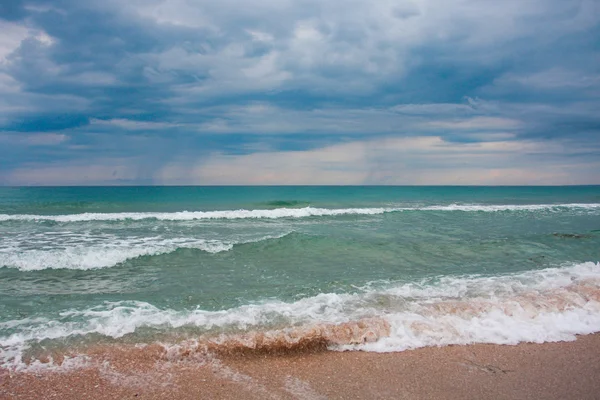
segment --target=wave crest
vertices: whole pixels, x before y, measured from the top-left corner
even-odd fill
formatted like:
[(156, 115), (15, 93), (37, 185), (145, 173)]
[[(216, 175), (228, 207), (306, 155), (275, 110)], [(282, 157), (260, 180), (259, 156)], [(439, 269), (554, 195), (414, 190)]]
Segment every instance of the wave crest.
[(59, 319), (36, 318), (0, 323), (0, 332), (13, 331), (9, 336), (0, 336), (0, 359), (6, 368), (21, 366), (22, 354), (32, 343), (95, 334), (116, 338), (137, 334), (148, 328), (175, 335), (179, 328), (197, 337), (197, 347), (216, 352), (235, 354), (317, 351), (323, 349), (389, 352), (428, 346), (480, 343), (515, 344), (521, 342), (540, 342), (574, 340), (576, 335), (600, 332), (600, 264), (590, 262), (562, 268), (555, 268), (494, 277), (471, 276), (442, 278), (434, 283), (417, 283), (397, 284), (387, 288), (367, 289), (355, 294), (321, 294), (291, 303), (271, 301), (219, 311), (161, 309), (144, 302), (124, 302), (108, 303), (86, 310), (61, 311)]
[(38, 271), (52, 269), (88, 270), (116, 267), (127, 261), (142, 257), (155, 256), (169, 254), (181, 249), (194, 249), (214, 254), (231, 250), (235, 245), (249, 244), (263, 241), (284, 238), (288, 234), (280, 236), (268, 236), (253, 240), (237, 242), (228, 242), (216, 240), (192, 239), (183, 238), (163, 239), (157, 238), (152, 242), (148, 240), (142, 241), (123, 241), (115, 243), (99, 245), (71, 245), (62, 249), (44, 250), (33, 249), (29, 250), (21, 250), (17, 248), (6, 249), (0, 253), (0, 267), (14, 268), (23, 271)]
[(94, 221), (110, 221), (141, 220), (150, 219), (172, 221), (207, 220), (224, 219), (228, 220), (243, 219), (264, 219), (297, 218), (350, 215), (378, 215), (386, 213), (408, 211), (447, 211), (480, 212), (525, 211), (529, 212), (536, 211), (558, 211), (567, 209), (582, 210), (595, 210), (600, 209), (600, 204), (544, 204), (522, 205), (470, 205), (453, 204), (449, 205), (438, 205), (418, 207), (354, 208), (334, 209), (309, 207), (299, 208), (279, 208), (271, 209), (208, 211), (189, 211), (157, 213), (149, 212), (123, 213), (90, 213), (59, 215), (7, 214), (0, 214), (0, 221), (52, 221), (62, 223)]

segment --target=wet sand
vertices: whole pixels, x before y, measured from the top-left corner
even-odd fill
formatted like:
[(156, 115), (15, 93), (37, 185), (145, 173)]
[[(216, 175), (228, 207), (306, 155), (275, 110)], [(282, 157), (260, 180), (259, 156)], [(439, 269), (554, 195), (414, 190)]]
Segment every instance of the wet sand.
[(66, 372), (12, 373), (0, 369), (0, 399), (274, 399), (573, 399), (600, 399), (600, 334), (581, 336), (574, 342), (535, 344), (522, 344), (515, 346), (487, 345), (452, 346), (383, 354), (359, 352), (339, 352), (314, 350), (302, 353), (279, 355), (252, 354), (211, 356), (205, 353), (180, 353), (177, 357), (167, 356), (160, 346), (149, 346), (144, 349), (105, 347), (90, 351), (91, 363), (89, 367)]

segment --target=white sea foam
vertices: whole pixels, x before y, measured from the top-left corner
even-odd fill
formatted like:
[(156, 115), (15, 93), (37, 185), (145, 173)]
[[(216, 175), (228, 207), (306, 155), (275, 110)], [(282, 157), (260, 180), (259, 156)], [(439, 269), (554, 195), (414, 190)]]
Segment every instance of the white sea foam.
[[(167, 330), (183, 327), (197, 327), (199, 334), (213, 332), (227, 332), (231, 335), (252, 331), (284, 332), (270, 335), (281, 340), (298, 340), (298, 333), (308, 332), (334, 336), (329, 345), (336, 349), (349, 349), (384, 352), (438, 345), (481, 343), (513, 344), (525, 341), (538, 342), (574, 340), (575, 335), (600, 331), (600, 264), (588, 262), (571, 266), (492, 277), (475, 276), (447, 277), (438, 280), (393, 285), (383, 288), (368, 288), (353, 294), (322, 294), (290, 303), (275, 300), (221, 311), (160, 309), (148, 303), (132, 301), (106, 303), (89, 309), (64, 311), (53, 319), (41, 317), (0, 323), (0, 332), (13, 332), (0, 337), (0, 360), (6, 368), (26, 368), (21, 356), (31, 343), (49, 339), (62, 339), (78, 335), (99, 334), (115, 338), (134, 333), (143, 326)], [(376, 335), (365, 341), (345, 340), (333, 326), (342, 324), (342, 330), (357, 330), (352, 321), (377, 321)], [(361, 335), (369, 334), (368, 326), (362, 331)], [(248, 346), (253, 345), (246, 335)]]
[[(513, 211), (541, 211), (545, 210), (554, 211), (558, 211), (566, 209), (593, 210), (600, 209), (600, 204), (596, 203), (570, 203), (566, 204), (540, 204), (518, 205), (493, 205), (461, 204), (439, 205), (413, 208), (414, 210), (437, 211), (452, 211), (475, 212), (490, 212)], [(411, 210), (411, 208), (405, 208), (402, 210)]]
[(128, 260), (143, 256), (151, 256), (169, 253), (181, 248), (193, 248), (202, 250), (207, 252), (214, 253), (230, 250), (234, 244), (211, 240), (167, 239), (154, 243), (142, 243), (136, 245), (126, 241), (120, 243), (89, 245), (81, 244), (60, 249), (40, 250), (36, 249), (22, 250), (15, 248), (0, 252), (0, 267), (16, 268), (22, 271), (32, 271), (50, 269), (71, 269), (86, 270), (112, 267), (120, 264)]
[[(128, 260), (144, 256), (153, 256), (170, 253), (180, 249), (198, 249), (210, 253), (217, 253), (231, 250), (235, 244), (251, 243), (264, 240), (275, 239), (285, 236), (268, 236), (240, 241), (228, 241), (182, 238), (169, 238), (153, 237), (120, 239), (103, 237), (100, 243), (92, 243), (85, 236), (77, 235), (70, 241), (64, 241), (53, 246), (46, 246), (42, 249), (22, 249), (10, 242), (8, 247), (0, 248), (0, 267), (16, 268), (22, 271), (34, 271), (50, 269), (63, 269), (88, 270), (114, 267)], [(98, 242), (97, 238), (93, 241)]]
[(333, 209), (308, 207), (302, 208), (283, 208), (273, 209), (206, 211), (189, 211), (157, 213), (149, 212), (119, 213), (90, 213), (59, 215), (7, 214), (0, 214), (0, 221), (52, 221), (64, 223), (74, 222), (99, 221), (143, 220), (148, 219), (175, 221), (228, 219), (264, 219), (297, 218), (348, 215), (376, 215), (393, 212), (410, 211), (452, 211), (475, 212), (526, 211), (539, 211), (543, 210), (556, 211), (567, 209), (584, 210), (600, 210), (600, 204), (577, 204), (544, 204), (522, 205), (478, 205), (458, 204), (415, 207), (355, 208)]

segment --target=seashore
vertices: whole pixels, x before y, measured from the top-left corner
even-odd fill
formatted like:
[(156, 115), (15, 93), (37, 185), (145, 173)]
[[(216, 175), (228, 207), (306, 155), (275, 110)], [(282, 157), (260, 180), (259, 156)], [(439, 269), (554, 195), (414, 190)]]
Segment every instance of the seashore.
[(106, 345), (90, 348), (87, 354), (88, 364), (75, 368), (43, 369), (26, 372), (0, 371), (0, 399), (7, 399), (326, 399), (600, 399), (600, 333), (577, 337), (577, 341), (535, 344), (525, 343), (514, 345), (480, 344), (422, 348), (393, 353), (382, 353), (351, 351), (329, 351), (317, 346), (285, 354), (245, 353), (216, 355), (209, 352), (178, 351), (175, 355), (157, 344), (143, 347)]

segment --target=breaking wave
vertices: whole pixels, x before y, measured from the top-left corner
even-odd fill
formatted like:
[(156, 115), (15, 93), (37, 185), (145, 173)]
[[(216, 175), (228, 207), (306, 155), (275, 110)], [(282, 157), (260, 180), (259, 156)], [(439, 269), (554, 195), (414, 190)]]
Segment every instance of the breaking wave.
[(165, 239), (159, 238), (146, 238), (142, 240), (122, 240), (110, 243), (90, 245), (86, 243), (78, 244), (71, 244), (66, 247), (55, 249), (34, 249), (22, 250), (16, 247), (0, 250), (0, 267), (15, 268), (21, 271), (36, 271), (52, 269), (90, 270), (115, 267), (127, 261), (146, 256), (153, 256), (169, 254), (180, 249), (195, 249), (210, 253), (218, 253), (231, 250), (236, 245), (254, 243), (267, 240), (277, 239), (287, 236), (268, 236), (257, 239), (240, 242), (182, 238)]
[(52, 319), (48, 317), (31, 318), (0, 323), (0, 343), (0, 361), (5, 368), (28, 368), (23, 353), (33, 344), (49, 340), (64, 340), (93, 334), (113, 338), (132, 337), (147, 340), (140, 332), (149, 329), (165, 333), (184, 329), (194, 340), (175, 343), (169, 349), (172, 357), (184, 357), (197, 351), (228, 353), (264, 353), (293, 351), (338, 350), (359, 350), (381, 352), (399, 351), (427, 346), (480, 343), (513, 344), (521, 342), (545, 342), (575, 340), (575, 335), (600, 332), (600, 264), (588, 262), (570, 266), (498, 276), (478, 276), (444, 277), (417, 282), (391, 284), (385, 287), (365, 287), (357, 293), (336, 294), (324, 293), (290, 303), (272, 300), (221, 311), (160, 309), (148, 303), (135, 301), (108, 302), (85, 310), (70, 310), (62, 312)]
[(600, 204), (547, 204), (525, 205), (479, 205), (457, 204), (418, 207), (354, 208), (333, 209), (309, 207), (299, 208), (281, 208), (271, 209), (208, 211), (189, 211), (157, 213), (153, 212), (115, 213), (89, 213), (58, 215), (0, 214), (0, 221), (51, 221), (63, 223), (93, 221), (108, 221), (141, 220), (150, 219), (172, 221), (205, 220), (226, 219), (230, 220), (239, 219), (264, 219), (297, 218), (349, 215), (377, 215), (386, 213), (408, 211), (456, 211), (469, 212), (536, 211), (587, 210), (600, 210)]

